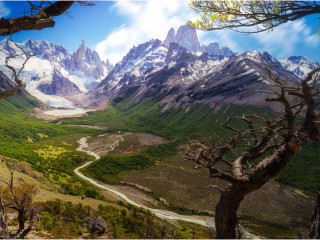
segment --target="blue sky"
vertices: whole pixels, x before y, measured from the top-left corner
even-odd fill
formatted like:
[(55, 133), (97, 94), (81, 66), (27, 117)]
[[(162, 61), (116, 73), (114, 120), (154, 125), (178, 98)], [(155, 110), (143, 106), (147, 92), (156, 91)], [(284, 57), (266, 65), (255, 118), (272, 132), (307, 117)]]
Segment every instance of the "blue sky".
[[(108, 59), (113, 63), (120, 61), (130, 48), (153, 38), (157, 38), (163, 41), (165, 38), (168, 30), (173, 27), (177, 30), (179, 26), (183, 24), (188, 20), (196, 20), (198, 15), (188, 8), (188, 0), (142, 0), (138, 1), (126, 0), (119, 0), (117, 1), (96, 1), (94, 7), (83, 7), (76, 3), (71, 7), (70, 12), (71, 18), (65, 15), (56, 17), (56, 27), (39, 31), (27, 31), (19, 33), (13, 35), (13, 39), (18, 42), (24, 41), (30, 38), (34, 40), (44, 40), (65, 46), (70, 51), (76, 51), (83, 37), (86, 45), (92, 49), (96, 49), (103, 59)], [(319, 15), (314, 15), (299, 20), (282, 25), (273, 31), (257, 34), (245, 35), (228, 30), (224, 30), (211, 32), (204, 32), (198, 31), (200, 44), (207, 44), (211, 42), (218, 42), (220, 46), (230, 47), (234, 52), (241, 52), (253, 50), (266, 51), (279, 60), (294, 55), (303, 55), (309, 58), (320, 62), (320, 36), (316, 34), (316, 29), (319, 22)], [(16, 2), (12, 1), (2, 2), (0, 4), (0, 16), (7, 18), (19, 16), (27, 3), (23, 1)]]

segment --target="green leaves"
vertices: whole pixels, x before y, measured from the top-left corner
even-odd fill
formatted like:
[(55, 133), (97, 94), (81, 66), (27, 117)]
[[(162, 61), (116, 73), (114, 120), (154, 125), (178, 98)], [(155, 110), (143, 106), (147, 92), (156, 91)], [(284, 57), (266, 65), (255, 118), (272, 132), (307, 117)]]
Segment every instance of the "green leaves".
[(295, 1), (280, 1), (282, 0), (266, 1), (220, 0), (209, 1), (193, 0), (189, 5), (195, 12), (199, 14), (199, 19), (191, 25), (197, 28), (206, 31), (225, 29), (230, 29), (245, 33), (256, 33), (271, 30), (283, 23), (296, 20), (311, 14), (318, 14), (318, 10), (320, 6), (319, 2), (309, 2), (306, 7), (306, 3)]

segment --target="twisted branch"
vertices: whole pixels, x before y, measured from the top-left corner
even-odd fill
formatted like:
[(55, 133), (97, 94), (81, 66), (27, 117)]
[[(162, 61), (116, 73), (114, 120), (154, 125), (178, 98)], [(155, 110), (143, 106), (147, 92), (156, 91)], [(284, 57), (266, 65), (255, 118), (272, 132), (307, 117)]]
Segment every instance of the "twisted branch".
[[(7, 56), (5, 60), (6, 67), (10, 69), (12, 71), (13, 75), (14, 81), (17, 85), (14, 87), (10, 89), (0, 92), (0, 99), (3, 99), (13, 95), (21, 93), (25, 88), (26, 86), (26, 84), (19, 78), (20, 74), (25, 67), (26, 64), (30, 58), (36, 55), (37, 54), (29, 54), (20, 46), (14, 41), (10, 38), (10, 41), (14, 43), (17, 48), (19, 48), (20, 51), (22, 51), (22, 54), (16, 54), (11, 56)], [(9, 65), (9, 60), (20, 56), (25, 56), (24, 62), (22, 64), (21, 68), (17, 71), (13, 66)]]

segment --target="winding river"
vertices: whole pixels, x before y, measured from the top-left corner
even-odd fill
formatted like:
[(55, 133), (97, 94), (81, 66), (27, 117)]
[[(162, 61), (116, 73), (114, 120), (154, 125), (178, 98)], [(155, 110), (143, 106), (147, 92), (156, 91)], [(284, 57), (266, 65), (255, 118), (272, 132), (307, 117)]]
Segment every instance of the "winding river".
[[(78, 176), (94, 185), (98, 187), (109, 191), (115, 194), (125, 201), (135, 206), (140, 207), (149, 210), (153, 213), (160, 218), (170, 220), (182, 220), (188, 222), (195, 223), (206, 227), (215, 228), (214, 223), (214, 218), (201, 219), (196, 217), (197, 216), (192, 216), (180, 215), (174, 212), (166, 210), (150, 208), (137, 203), (128, 198), (126, 195), (113, 189), (111, 189), (82, 174), (79, 170), (85, 167), (92, 163), (94, 161), (90, 161), (75, 169), (74, 171)], [(87, 152), (86, 153), (95, 157), (95, 161), (101, 158), (97, 153), (90, 151), (84, 149), (88, 147), (87, 139), (90, 137), (84, 137), (77, 141), (81, 145), (77, 149), (77, 151)], [(120, 141), (124, 141), (123, 136), (131, 133), (127, 133), (121, 136), (114, 136), (114, 143), (109, 146), (108, 152), (112, 151), (116, 147), (118, 146)], [(258, 237), (246, 231), (245, 234), (247, 238), (253, 238), (257, 239)]]

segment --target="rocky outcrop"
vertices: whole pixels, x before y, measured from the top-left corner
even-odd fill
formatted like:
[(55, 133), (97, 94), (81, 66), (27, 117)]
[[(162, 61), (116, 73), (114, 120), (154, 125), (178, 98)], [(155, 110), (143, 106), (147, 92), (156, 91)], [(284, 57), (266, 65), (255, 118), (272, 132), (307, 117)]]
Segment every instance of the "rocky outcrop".
[(211, 43), (208, 45), (204, 45), (200, 47), (199, 41), (197, 35), (196, 29), (189, 25), (183, 25), (179, 27), (179, 28), (176, 35), (175, 36), (175, 31), (172, 27), (169, 31), (166, 38), (163, 43), (165, 46), (169, 48), (171, 42), (172, 43), (176, 43), (190, 51), (195, 52), (204, 52), (209, 54), (207, 55), (216, 56), (223, 56), (229, 58), (233, 56), (234, 56), (234, 54), (228, 47), (224, 47), (220, 48), (218, 43), (217, 42)]
[(200, 50), (200, 45), (198, 40), (197, 33), (195, 28), (189, 25), (184, 25), (180, 26), (177, 32), (176, 39), (178, 44), (182, 46), (191, 51), (196, 52)]
[(94, 49), (93, 51), (89, 48), (85, 46), (83, 38), (79, 47), (77, 51), (73, 54), (72, 55), (71, 59), (72, 65), (71, 69), (74, 71), (78, 70), (82, 71), (85, 75), (96, 79), (100, 79), (101, 77), (105, 77), (110, 70), (112, 69), (112, 65), (110, 64), (108, 60), (105, 62), (101, 60), (99, 55)]
[(177, 41), (174, 28), (171, 28), (168, 33), (166, 38), (163, 43), (165, 46), (169, 47), (172, 42), (176, 43)]
[(177, 43), (181, 46), (184, 47), (190, 51), (191, 51), (195, 52), (200, 51), (200, 46), (197, 35), (196, 29), (189, 25), (183, 25), (179, 27), (176, 36), (173, 28), (170, 29), (164, 42), (163, 42), (165, 46), (169, 47), (171, 42), (172, 43)]

